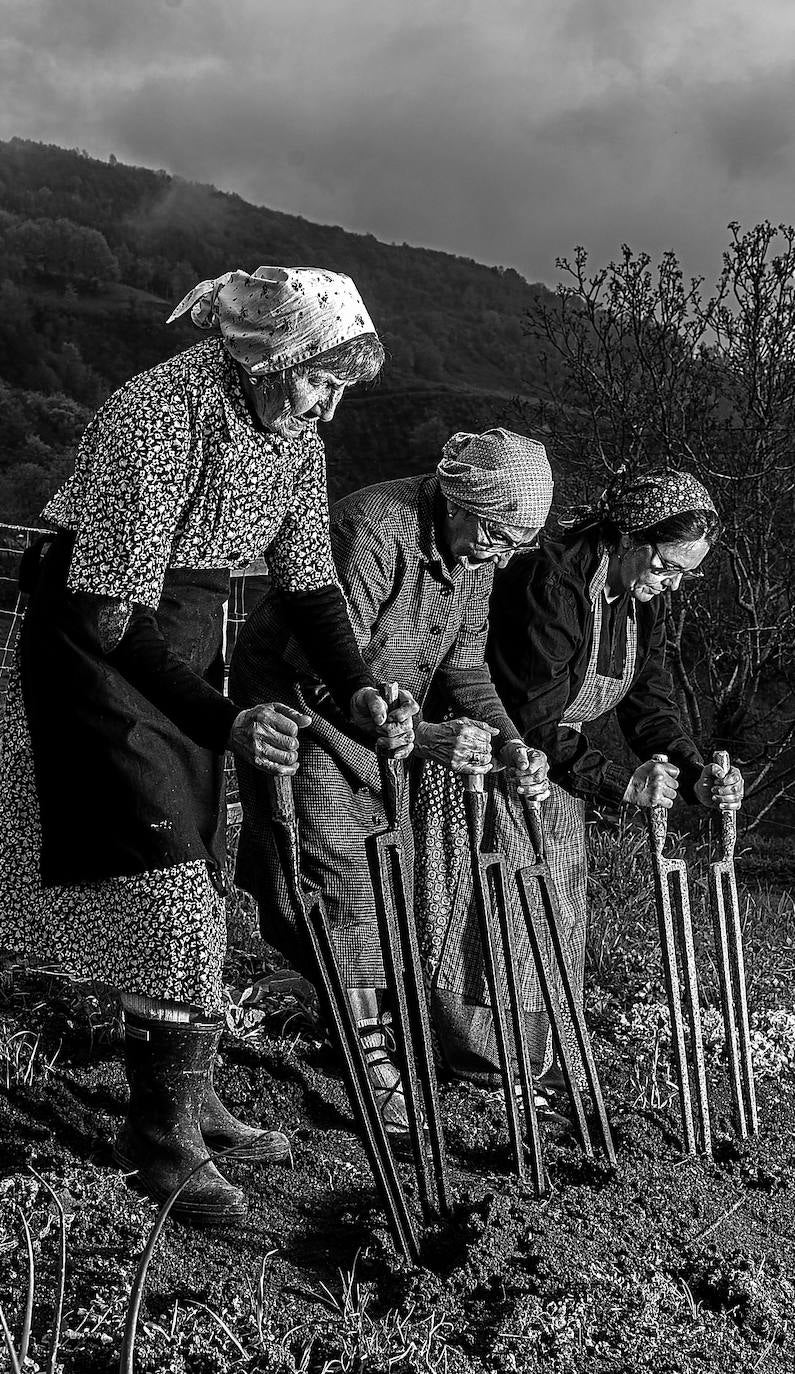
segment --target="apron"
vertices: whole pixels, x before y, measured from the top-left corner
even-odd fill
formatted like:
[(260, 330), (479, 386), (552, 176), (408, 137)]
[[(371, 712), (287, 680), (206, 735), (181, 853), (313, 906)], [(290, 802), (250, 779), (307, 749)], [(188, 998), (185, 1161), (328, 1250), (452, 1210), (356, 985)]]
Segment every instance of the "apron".
[[(480, 938), (472, 898), (472, 881), (461, 783), (447, 769), (425, 763), (413, 817), (416, 834), (421, 836), (415, 880), (418, 919), (425, 961), (430, 974), (435, 1026), (441, 1053), (453, 1070), (491, 1073), (499, 1068), (482, 962)], [(526, 1015), (529, 1055), (537, 1073), (549, 1065), (551, 1040), (548, 1021), (511, 875), (534, 860), (519, 800), (500, 772), (487, 777), (489, 792), (484, 831), (484, 849), (504, 855), (516, 939), (517, 969)], [(548, 842), (548, 858), (560, 905), (564, 946), (574, 986), (580, 996), (583, 985), (587, 926), (587, 868), (584, 802), (554, 783), (542, 813)], [(581, 688), (569, 702), (560, 725), (577, 731), (614, 709), (628, 692), (634, 676), (637, 653), (637, 631), (634, 601), (629, 603), (625, 660), (621, 678), (608, 677), (597, 670), (609, 556), (605, 552), (588, 587), (595, 614), (589, 658)]]
[[(94, 599), (72, 593), (66, 584), (75, 537), (64, 532), (42, 541), (23, 570), (31, 597), (20, 634), (20, 664), (23, 696), (30, 731), (42, 825), (41, 876), (44, 886), (72, 885), (166, 869), (197, 860), (205, 861), (220, 884), (224, 855), (223, 756), (193, 742), (110, 663), (98, 642)], [(229, 593), (229, 569), (168, 569), (156, 617), (166, 644), (215, 689), (223, 690), (223, 609)]]

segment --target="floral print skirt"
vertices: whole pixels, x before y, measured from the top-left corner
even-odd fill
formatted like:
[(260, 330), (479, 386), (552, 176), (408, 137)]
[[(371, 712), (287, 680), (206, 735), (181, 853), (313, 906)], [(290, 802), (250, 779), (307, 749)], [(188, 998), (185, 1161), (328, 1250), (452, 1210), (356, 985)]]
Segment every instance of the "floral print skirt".
[(190, 861), (163, 869), (90, 883), (43, 888), (40, 876), (41, 833), (32, 749), (17, 670), (9, 683), (0, 756), (0, 947), (36, 963), (55, 963), (76, 979), (105, 984), (125, 992), (186, 1003), (211, 1013), (222, 1006), (222, 969), (226, 948), (226, 917), (224, 900), (213, 884), (205, 861)]

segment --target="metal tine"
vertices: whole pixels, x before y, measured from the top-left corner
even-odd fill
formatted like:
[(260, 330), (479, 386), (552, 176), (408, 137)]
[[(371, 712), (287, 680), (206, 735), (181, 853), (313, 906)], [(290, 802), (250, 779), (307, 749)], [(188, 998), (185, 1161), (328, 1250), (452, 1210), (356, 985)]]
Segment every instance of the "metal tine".
[[(396, 990), (396, 1023), (406, 1077), (407, 1111), (423, 1206), (428, 1216), (432, 1209), (426, 1146), (429, 1150), (438, 1211), (448, 1217), (453, 1210), (432, 1045), (429, 1013), (410, 895), (412, 888), (406, 881), (404, 849), (400, 829), (405, 783), (404, 765), (381, 750), (377, 751), (388, 831), (368, 842), (368, 857), (382, 930), (392, 932), (390, 986)], [(387, 683), (380, 688), (389, 707), (397, 702), (397, 684)]]
[(552, 1034), (553, 1042), (561, 1067), (568, 1096), (571, 1103), (583, 1153), (590, 1159), (595, 1156), (577, 1078), (577, 1073), (568, 1042), (561, 1009), (537, 924), (538, 918), (534, 903), (531, 899), (529, 885), (531, 879), (537, 879), (536, 866), (517, 870), (516, 881), (520, 904), (531, 949)]
[[(482, 776), (472, 773), (464, 779), (464, 803), (471, 860), (474, 905), (480, 934), (484, 969), (491, 1007), (504, 1098), (509, 1139), (515, 1169), (520, 1178), (525, 1178), (525, 1161), (514, 1086), (514, 1049), (520, 1074), (527, 1072), (526, 1045), (523, 1062), (508, 1024), (500, 983), (495, 936), (490, 896), (481, 853), (486, 801)], [(532, 1084), (528, 1089), (520, 1077), (523, 1099), (527, 1090), (532, 1098)], [(505, 982), (511, 983), (506, 959), (504, 959)]]
[(401, 939), (394, 907), (392, 850), (387, 837), (382, 834), (369, 837), (365, 845), (375, 900), (381, 946), (387, 984), (393, 995), (393, 1020), (407, 1116), (409, 1136), (423, 1215), (427, 1221), (434, 1216), (435, 1206), (432, 1177), (426, 1153), (424, 1096), (419, 1083), (406, 991), (407, 985)]
[[(513, 1062), (515, 1057), (523, 1108), (532, 1187), (537, 1197), (547, 1192), (547, 1185), (528, 1049), (524, 1016), (516, 974), (517, 964), (514, 929), (507, 897), (503, 855), (483, 852), (481, 848), (486, 799), (484, 777), (477, 773), (464, 777), (465, 801), (472, 856), (473, 882), (477, 883), (476, 910), (484, 912), (487, 935), (481, 937), (500, 1062), (504, 1094), (510, 1090), (511, 1104), (506, 1103), (513, 1154), (519, 1176), (524, 1177), (524, 1157), (519, 1136), (513, 1079)], [(492, 915), (496, 911), (504, 985), (507, 992), (510, 1015), (510, 1037), (505, 1020), (496, 960)], [(510, 1128), (512, 1119), (516, 1124), (516, 1133), (519, 1161)], [(501, 1022), (503, 1053), (499, 1053), (500, 1037), (498, 1018)], [(493, 978), (487, 975), (490, 961)], [(493, 885), (493, 900), (489, 882), (490, 878)]]
[(341, 1056), (352, 1108), (362, 1134), (365, 1149), (396, 1245), (411, 1263), (420, 1263), (420, 1247), (388, 1140), (386, 1130), (367, 1070), (347, 992), (341, 978), (321, 896), (316, 890), (306, 890), (301, 880), (299, 838), (290, 777), (270, 774), (267, 779), (276, 843), (289, 895), (297, 918), (307, 937), (318, 971), (320, 996)]
[[(664, 980), (671, 1024), (672, 1049), (680, 1102), (684, 1152), (692, 1156), (697, 1153), (695, 1130), (684, 1031), (673, 912), (667, 878), (669, 861), (664, 857), (663, 852), (667, 836), (667, 812), (665, 807), (655, 805), (649, 809), (647, 821), (653, 870)], [(655, 762), (667, 762), (667, 755), (659, 754), (654, 756)]]
[(694, 940), (686, 868), (683, 860), (669, 860), (669, 873), (674, 879), (686, 1008), (689, 1025), (691, 1056), (700, 1131), (701, 1152), (711, 1154), (712, 1146), (711, 1129), (697, 969), (695, 957)]
[[(725, 822), (728, 813), (720, 813), (721, 837), (721, 858), (709, 866), (709, 888), (716, 948), (725, 1042), (736, 1129), (741, 1139), (747, 1139), (748, 1129), (740, 1068), (738, 1038), (734, 1007), (734, 971), (727, 920), (725, 883), (730, 884), (734, 843)], [(712, 761), (719, 766), (725, 775), (729, 767), (729, 755), (722, 751), (715, 751)], [(729, 908), (733, 906), (730, 893)]]
[(582, 1008), (573, 986), (561, 937), (561, 925), (559, 901), (548, 863), (540, 803), (532, 797), (520, 796), (521, 803), (531, 841), (536, 854), (536, 874), (555, 961), (590, 1095), (604, 1151), (611, 1165), (616, 1166), (615, 1149), (589, 1033)]
[[(731, 1022), (724, 1016), (728, 1049), (730, 1023), (736, 1034), (739, 1063), (741, 1094), (737, 1092), (736, 1069), (731, 1063), (733, 1092), (738, 1121), (749, 1134), (757, 1134), (758, 1117), (751, 1047), (742, 930), (734, 864), (734, 854), (736, 842), (736, 814), (732, 809), (721, 810), (721, 859), (710, 867), (713, 880), (714, 911), (722, 913), (726, 928), (725, 896), (728, 892), (729, 920), (726, 930), (729, 978), (726, 985), (729, 996), (723, 1007), (730, 1006)], [(712, 758), (725, 775), (731, 768), (728, 752), (716, 751)]]

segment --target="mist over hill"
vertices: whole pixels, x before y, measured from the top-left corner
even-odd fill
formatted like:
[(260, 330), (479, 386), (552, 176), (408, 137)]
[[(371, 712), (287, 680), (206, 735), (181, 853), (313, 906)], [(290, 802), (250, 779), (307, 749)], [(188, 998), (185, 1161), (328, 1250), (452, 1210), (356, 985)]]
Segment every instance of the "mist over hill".
[(513, 269), (493, 268), (437, 251), (389, 243), (244, 202), (240, 197), (154, 171), (91, 158), (78, 151), (16, 139), (0, 144), (0, 414), (4, 434), (0, 450), (0, 519), (21, 522), (34, 520), (44, 501), (69, 470), (75, 443), (92, 410), (122, 381), (198, 340), (190, 322), (164, 325), (172, 306), (195, 282), (238, 266), (251, 270), (261, 264), (319, 265), (349, 273), (363, 294), (386, 346), (388, 359), (379, 382), (365, 393), (348, 396), (326, 438), (332, 495), (361, 484), (429, 466), (452, 430), (502, 424), (524, 428), (513, 398), (532, 395), (538, 360), (523, 333), (523, 318), (531, 301), (548, 288), (527, 282)]

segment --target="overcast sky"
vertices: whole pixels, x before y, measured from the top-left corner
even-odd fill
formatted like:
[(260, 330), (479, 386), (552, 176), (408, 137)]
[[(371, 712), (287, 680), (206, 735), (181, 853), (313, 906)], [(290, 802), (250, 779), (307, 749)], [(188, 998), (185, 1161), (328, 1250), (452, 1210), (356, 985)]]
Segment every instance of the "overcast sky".
[(398, 242), (406, 240), (517, 268), (532, 279), (555, 280), (554, 257), (583, 242), (601, 262), (617, 252), (623, 240), (653, 252), (676, 249), (688, 270), (716, 274), (728, 221), (795, 220), (795, 0), (277, 0), (0, 0), (0, 137), (23, 136), (168, 171), (237, 192), (251, 201)]

